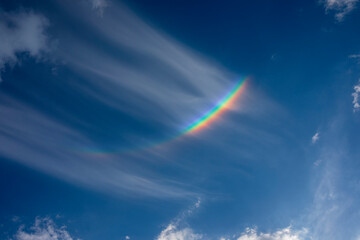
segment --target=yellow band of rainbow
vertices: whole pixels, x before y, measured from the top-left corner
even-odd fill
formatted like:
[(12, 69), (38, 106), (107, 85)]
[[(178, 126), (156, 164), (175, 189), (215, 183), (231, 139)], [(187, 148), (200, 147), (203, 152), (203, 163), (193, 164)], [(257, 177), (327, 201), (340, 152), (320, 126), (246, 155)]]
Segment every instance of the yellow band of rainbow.
[(180, 132), (177, 134), (165, 140), (154, 143), (150, 143), (143, 146), (138, 147), (134, 149), (114, 149), (110, 150), (87, 148), (83, 149), (82, 152), (94, 154), (100, 155), (98, 156), (105, 155), (111, 153), (122, 152), (126, 152), (138, 150), (145, 150), (151, 148), (157, 147), (171, 141), (177, 139), (182, 136), (186, 136), (188, 134), (194, 133), (206, 126), (207, 126), (221, 115), (221, 113), (230, 108), (241, 94), (242, 94), (245, 88), (248, 77), (240, 79), (227, 95), (223, 98), (211, 109)]

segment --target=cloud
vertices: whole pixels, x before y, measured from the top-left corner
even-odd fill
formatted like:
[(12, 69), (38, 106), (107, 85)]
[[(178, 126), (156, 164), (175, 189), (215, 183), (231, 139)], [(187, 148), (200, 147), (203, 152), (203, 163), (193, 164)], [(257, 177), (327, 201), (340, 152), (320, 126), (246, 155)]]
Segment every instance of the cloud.
[(237, 240), (304, 240), (308, 233), (308, 230), (306, 229), (301, 230), (297, 231), (291, 229), (293, 228), (290, 227), (286, 227), (288, 228), (280, 229), (273, 233), (258, 233), (256, 229), (251, 228), (247, 228), (245, 232), (239, 237), (238, 236)]
[[(183, 45), (148, 24), (122, 5), (113, 4), (102, 18), (95, 16), (88, 6), (88, 2), (63, 0), (56, 3), (67, 11), (63, 24), (74, 21), (78, 22), (64, 26), (60, 36), (53, 36), (60, 40), (58, 47), (53, 54), (64, 63), (65, 74), (61, 76), (61, 85), (54, 81), (46, 85), (38, 80), (39, 90), (34, 98), (45, 100), (40, 103), (34, 100), (30, 103), (21, 101), (21, 88), (18, 95), (6, 96), (1, 93), (0, 114), (8, 117), (0, 119), (0, 142), (0, 155), (74, 184), (111, 193), (117, 195), (145, 196), (163, 198), (196, 198), (200, 195), (191, 189), (197, 188), (188, 179), (172, 176), (158, 166), (158, 159), (169, 159), (168, 155), (157, 150), (141, 151), (122, 154), (118, 149), (126, 151), (127, 143), (137, 150), (148, 143), (159, 142), (158, 132), (149, 134), (127, 131), (136, 124), (135, 121), (143, 121), (138, 126), (149, 124), (159, 131), (163, 140), (181, 132), (187, 124), (209, 109), (233, 87), (237, 80), (237, 76), (215, 62)], [(274, 108), (270, 106), (272, 101), (265, 97), (247, 92), (244, 96), (249, 104), (245, 107), (241, 106), (230, 110), (236, 113), (271, 111), (275, 115)], [(264, 141), (273, 136), (264, 136), (263, 130), (250, 128), (237, 122), (237, 126), (252, 137)], [(60, 93), (60, 97), (53, 95), (50, 98), (45, 89), (55, 89)], [(120, 130), (124, 115), (133, 122)], [(109, 126), (99, 126), (100, 120), (112, 119), (116, 116)], [(41, 53), (43, 44), (31, 50), (34, 55)], [(235, 128), (228, 124), (221, 125), (233, 133)], [(42, 79), (29, 71), (29, 79)], [(104, 140), (109, 141), (109, 151), (104, 147)], [(90, 103), (84, 109), (81, 101), (85, 100)], [(46, 37), (43, 33), (42, 41), (46, 43)], [(190, 173), (185, 170), (178, 175)], [(43, 32), (43, 28), (39, 27), (38, 32)], [(97, 131), (102, 133), (98, 135), (92, 133)]]
[(356, 58), (354, 59), (360, 58), (360, 54), (353, 54), (348, 56), (350, 57), (348, 58)]
[[(183, 212), (170, 223), (159, 235), (155, 240), (191, 240), (212, 239), (215, 237), (211, 236), (207, 236), (203, 234), (199, 234), (194, 232), (193, 228), (187, 227), (179, 228), (180, 225), (185, 225), (186, 218), (192, 215), (195, 209), (199, 208), (201, 202), (199, 198), (198, 201), (186, 211)], [(279, 240), (304, 240), (308, 235), (308, 231), (305, 227), (301, 230), (293, 230), (291, 226), (278, 230), (272, 233), (258, 233), (256, 228), (247, 228), (241, 235), (231, 234), (231, 238), (223, 236), (220, 240)]]
[(194, 211), (200, 207), (201, 201), (199, 197), (198, 200), (191, 206), (185, 211), (183, 211), (164, 229), (159, 235), (156, 239), (157, 240), (198, 240), (203, 239), (203, 235), (194, 233), (192, 229), (187, 227), (180, 229), (179, 228), (180, 225), (183, 225), (186, 220), (186, 218), (190, 217), (194, 212)]
[(360, 80), (357, 85), (354, 86), (354, 92), (351, 94), (353, 98), (352, 104), (353, 102), (353, 111), (356, 112), (356, 111), (360, 110), (360, 101), (359, 97), (360, 91)]
[[(88, 89), (84, 85), (84, 90), (100, 101), (117, 109), (132, 114), (149, 117), (167, 124), (175, 123), (176, 127), (189, 121), (211, 107), (229, 91), (235, 83), (237, 76), (216, 63), (184, 46), (175, 40), (158, 30), (150, 26), (125, 7), (114, 3), (101, 20), (94, 18), (86, 12), (73, 12), (85, 18), (89, 28), (94, 36), (101, 36), (104, 41), (101, 45), (107, 46), (111, 51), (100, 51), (98, 46), (82, 36), (75, 38), (68, 38), (72, 41), (63, 40), (60, 48), (59, 57), (65, 60), (72, 70), (89, 81), (96, 91)], [(127, 105), (120, 105), (121, 101), (126, 101)], [(125, 95), (120, 93), (126, 91)]]
[(44, 114), (18, 101), (1, 96), (0, 115), (7, 117), (0, 119), (0, 140), (3, 144), (0, 145), (0, 155), (63, 179), (74, 184), (92, 188), (118, 195), (133, 194), (151, 197), (166, 198), (186, 198), (192, 196), (192, 193), (184, 190), (177, 186), (175, 182), (169, 184), (158, 175), (154, 175), (144, 170), (140, 172), (135, 168), (126, 167), (126, 160), (122, 160), (117, 156), (112, 156), (104, 157), (100, 162), (98, 156), (84, 153), (80, 151), (76, 151), (72, 148), (65, 146), (75, 146), (82, 144), (92, 147), (97, 148), (95, 144), (89, 139), (77, 131), (62, 124), (50, 118)]
[[(220, 237), (219, 240), (303, 240), (308, 239), (308, 230), (304, 228), (305, 229), (299, 230), (293, 230), (290, 226), (276, 231), (272, 233), (266, 233), (258, 232), (256, 228), (247, 228), (243, 233), (238, 236), (234, 235), (233, 233), (231, 237)], [(192, 240), (211, 239), (215, 239), (214, 237), (208, 236), (201, 234), (194, 233), (193, 229), (186, 227), (188, 228), (178, 229), (174, 224), (169, 224), (160, 234), (155, 240)]]
[(107, 0), (89, 0), (92, 5), (92, 8), (97, 11), (98, 11), (101, 16), (103, 16), (104, 11), (107, 6), (108, 8), (108, 4), (109, 5)]
[(20, 60), (19, 54), (25, 53), (32, 57), (39, 58), (44, 51), (47, 51), (48, 47), (48, 38), (45, 32), (45, 30), (48, 25), (48, 20), (41, 15), (30, 12), (26, 12), (13, 13), (8, 13), (0, 12), (0, 82), (1, 80), (1, 74), (5, 69), (6, 65), (13, 66), (17, 64)]
[(312, 136), (312, 142), (313, 144), (317, 142), (318, 141), (320, 137), (319, 136), (319, 132), (316, 132), (314, 136)]
[(335, 12), (335, 17), (338, 22), (343, 21), (344, 17), (354, 9), (355, 9), (358, 0), (324, 0), (322, 1), (321, 1), (324, 5), (326, 12), (331, 11)]
[(321, 165), (313, 169), (312, 177), (313, 197), (313, 202), (306, 215), (305, 222), (313, 239), (325, 239), (329, 240), (346, 239), (354, 239), (359, 232), (352, 229), (358, 229), (357, 225), (360, 216), (358, 215), (359, 209), (358, 203), (359, 187), (359, 180), (357, 172), (353, 165), (358, 159), (357, 154), (353, 155), (351, 148), (348, 143), (348, 138), (345, 130), (347, 123), (344, 116), (338, 113), (333, 120), (329, 122), (328, 126), (322, 133), (322, 146), (318, 154), (317, 158), (322, 160)]
[(172, 224), (169, 224), (160, 234), (156, 239), (157, 240), (198, 240), (203, 239), (203, 236), (201, 234), (197, 234), (193, 232), (193, 230), (189, 228), (185, 228), (180, 230), (178, 230), (176, 226)]
[(28, 231), (25, 230), (25, 226), (21, 226), (17, 232), (14, 237), (14, 240), (73, 240), (73, 239), (67, 231), (65, 226), (58, 228), (53, 221), (49, 218), (36, 218), (34, 225), (28, 229)]

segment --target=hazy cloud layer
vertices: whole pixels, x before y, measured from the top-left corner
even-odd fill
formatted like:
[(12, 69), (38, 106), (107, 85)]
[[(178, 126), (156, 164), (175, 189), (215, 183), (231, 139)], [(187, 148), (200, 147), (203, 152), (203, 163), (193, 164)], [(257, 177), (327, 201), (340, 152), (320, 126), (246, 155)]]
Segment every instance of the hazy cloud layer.
[(48, 50), (47, 37), (45, 33), (45, 30), (48, 25), (48, 20), (44, 17), (38, 14), (31, 12), (23, 12), (11, 13), (0, 12), (0, 82), (1, 80), (1, 72), (4, 71), (6, 65), (13, 66), (17, 64), (20, 60), (18, 54), (25, 53), (32, 57), (40, 58), (42, 52)]

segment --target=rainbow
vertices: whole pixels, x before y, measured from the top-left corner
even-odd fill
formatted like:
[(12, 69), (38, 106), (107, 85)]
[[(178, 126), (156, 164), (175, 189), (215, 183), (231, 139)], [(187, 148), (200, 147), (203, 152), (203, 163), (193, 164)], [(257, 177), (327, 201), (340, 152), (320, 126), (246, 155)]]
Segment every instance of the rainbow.
[(247, 79), (246, 78), (244, 79), (239, 81), (225, 97), (221, 100), (214, 107), (201, 117), (199, 118), (187, 127), (185, 129), (182, 133), (192, 133), (197, 131), (208, 125), (220, 116), (222, 112), (223, 112), (231, 107), (235, 101), (241, 94), (245, 88), (245, 84)]
[(203, 115), (199, 118), (194, 121), (189, 125), (181, 131), (169, 138), (159, 142), (155, 143), (150, 143), (143, 145), (145, 146), (138, 147), (134, 149), (115, 149), (111, 150), (82, 148), (82, 152), (92, 154), (96, 154), (100, 156), (106, 156), (106, 154), (118, 152), (125, 152), (143, 150), (160, 146), (166, 143), (170, 142), (183, 136), (187, 136), (189, 134), (194, 133), (203, 128), (211, 124), (214, 120), (218, 119), (221, 114), (232, 106), (238, 98), (243, 92), (245, 88), (246, 84), (248, 78), (244, 78), (239, 80), (227, 95), (220, 100), (216, 105)]

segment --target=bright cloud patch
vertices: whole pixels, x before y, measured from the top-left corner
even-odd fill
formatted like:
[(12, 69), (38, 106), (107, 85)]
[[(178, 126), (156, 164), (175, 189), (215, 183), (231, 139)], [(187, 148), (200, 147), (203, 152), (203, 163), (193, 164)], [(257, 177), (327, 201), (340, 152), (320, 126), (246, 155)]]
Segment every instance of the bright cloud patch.
[(312, 142), (313, 144), (317, 142), (319, 139), (319, 132), (316, 132), (314, 136), (312, 138)]
[(354, 86), (354, 92), (352, 93), (353, 101), (352, 100), (353, 106), (353, 110), (356, 111), (360, 110), (360, 102), (359, 98), (360, 90), (360, 80), (357, 85)]
[[(244, 232), (239, 236), (233, 235), (230, 237), (220, 237), (219, 240), (305, 240), (308, 234), (308, 229), (297, 230), (299, 231), (293, 230), (289, 225), (289, 227), (281, 229), (272, 233), (258, 233), (257, 228), (246, 228), (245, 232)], [(173, 224), (169, 224), (167, 228), (163, 230), (160, 234), (155, 240), (191, 240), (212, 239), (216, 239), (213, 237), (205, 236), (201, 234), (196, 234), (191, 228), (177, 229), (177, 226)]]
[(178, 230), (176, 226), (172, 224), (169, 224), (167, 228), (163, 230), (157, 238), (156, 240), (196, 240), (203, 239), (203, 236), (200, 234), (195, 234), (190, 228), (186, 228), (179, 230)]
[(303, 240), (307, 234), (307, 230), (306, 229), (299, 231), (295, 231), (290, 228), (292, 227), (288, 227), (277, 231), (273, 233), (257, 233), (257, 230), (248, 228), (246, 230), (237, 240)]
[[(5, 70), (4, 69), (7, 63), (12, 66), (19, 62), (18, 54), (22, 53), (26, 53), (33, 57), (39, 57), (41, 53), (47, 49), (47, 37), (44, 32), (48, 23), (47, 19), (40, 15), (30, 12), (23, 12), (21, 13), (0, 13), (0, 72)], [(0, 79), (1, 81), (1, 74)]]
[(331, 11), (335, 12), (335, 17), (338, 21), (342, 21), (345, 16), (346, 15), (352, 11), (356, 6), (356, 3), (359, 1), (357, 0), (324, 0), (326, 1), (322, 1), (325, 7), (326, 12)]
[(64, 226), (59, 228), (58, 228), (53, 221), (49, 218), (45, 218), (43, 219), (37, 218), (35, 221), (34, 225), (27, 231), (26, 231), (24, 226), (21, 226), (18, 231), (14, 237), (14, 240), (73, 240), (73, 239), (67, 231), (65, 227)]

